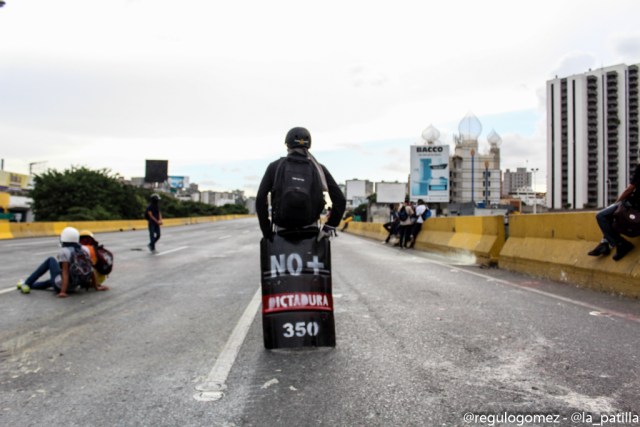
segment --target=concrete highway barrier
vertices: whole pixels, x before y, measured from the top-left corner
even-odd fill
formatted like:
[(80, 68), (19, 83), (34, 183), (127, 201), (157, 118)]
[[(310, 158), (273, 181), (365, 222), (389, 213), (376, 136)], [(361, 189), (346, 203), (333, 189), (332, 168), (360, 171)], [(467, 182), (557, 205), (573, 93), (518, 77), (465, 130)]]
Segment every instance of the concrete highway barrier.
[(640, 298), (640, 267), (638, 263), (640, 256), (640, 238), (629, 239), (637, 248), (620, 261), (613, 261), (612, 256), (592, 257), (586, 254), (602, 240), (602, 235), (595, 219), (595, 212), (578, 212), (511, 216), (509, 228), (509, 236), (499, 256), (499, 267), (504, 269), (579, 285), (606, 292), (620, 294), (635, 298)]
[[(505, 239), (504, 223), (501, 216), (484, 217), (480, 216), (467, 216), (463, 217), (447, 217), (431, 218), (426, 221), (415, 243), (415, 249), (454, 253), (474, 256), (477, 262), (481, 264), (496, 264)], [(378, 240), (385, 240), (387, 233), (381, 223), (373, 223), (351, 222), (347, 230), (349, 232)]]
[[(0, 240), (7, 239), (50, 236), (58, 236), (64, 228), (68, 226), (76, 227), (79, 231), (86, 229), (96, 233), (105, 232), (126, 231), (147, 229), (147, 220), (118, 220), (116, 221), (84, 221), (50, 222), (12, 223), (5, 221), (0, 221)], [(177, 226), (195, 224), (250, 217), (254, 215), (218, 215), (220, 216), (173, 218), (163, 219), (163, 227)]]
[[(629, 239), (637, 248), (617, 263), (611, 256), (601, 257), (591, 257), (586, 254), (600, 242), (602, 235), (595, 219), (596, 212), (578, 212), (574, 213), (555, 213), (532, 215), (511, 215), (508, 234), (506, 239), (503, 217), (440, 217), (427, 220), (415, 244), (416, 249), (420, 250), (473, 255), (478, 264), (496, 264), (503, 269), (581, 286), (640, 299), (640, 238)], [(347, 232), (382, 241), (388, 235), (381, 223), (368, 223), (350, 222)]]

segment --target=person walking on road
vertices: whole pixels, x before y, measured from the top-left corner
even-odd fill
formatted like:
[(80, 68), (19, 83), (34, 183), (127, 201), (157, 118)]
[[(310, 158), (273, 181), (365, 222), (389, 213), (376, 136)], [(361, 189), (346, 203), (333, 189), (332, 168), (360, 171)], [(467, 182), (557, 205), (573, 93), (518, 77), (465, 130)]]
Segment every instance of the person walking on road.
[(160, 198), (159, 194), (153, 193), (150, 198), (150, 202), (145, 211), (145, 217), (148, 222), (148, 226), (150, 241), (148, 247), (151, 253), (156, 253), (156, 244), (161, 235), (160, 227), (163, 223), (162, 216), (159, 204)]
[(614, 214), (618, 208), (622, 203), (628, 203), (635, 207), (640, 207), (640, 190), (637, 188), (640, 187), (640, 165), (638, 165), (635, 170), (630, 183), (625, 190), (621, 193), (616, 202), (600, 211), (596, 215), (596, 220), (603, 234), (603, 238), (599, 244), (587, 254), (593, 256), (609, 255), (612, 247), (616, 247), (616, 252), (613, 257), (614, 261), (618, 261), (628, 254), (634, 247), (632, 243), (623, 238), (619, 231), (616, 230), (613, 224)]
[[(336, 235), (335, 229), (339, 224), (345, 210), (346, 202), (344, 195), (328, 170), (313, 157), (309, 151), (311, 146), (311, 136), (307, 128), (297, 127), (290, 130), (284, 139), (289, 154), (269, 164), (261, 181), (256, 197), (256, 212), (264, 239), (271, 239), (275, 229), (298, 230), (314, 228), (318, 229), (318, 220), (324, 206), (324, 197), (316, 192), (327, 191), (332, 203), (331, 215), (319, 231), (319, 238)], [(271, 219), (269, 215), (269, 193), (271, 197)], [(285, 188), (276, 188), (282, 184)], [(322, 182), (309, 182), (318, 180)]]

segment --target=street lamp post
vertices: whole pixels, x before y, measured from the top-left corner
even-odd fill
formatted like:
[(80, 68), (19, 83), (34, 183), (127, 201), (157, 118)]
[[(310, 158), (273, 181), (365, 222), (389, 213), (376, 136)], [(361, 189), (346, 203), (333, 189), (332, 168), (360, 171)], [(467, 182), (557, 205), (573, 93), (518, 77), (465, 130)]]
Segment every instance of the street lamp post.
[(489, 163), (490, 162), (486, 161), (484, 162), (485, 168), (484, 175), (485, 199), (485, 208), (489, 208), (489, 174), (488, 169)]
[(471, 200), (473, 205), (475, 206), (474, 193), (474, 161), (475, 151), (473, 148), (470, 150), (471, 158), (471, 173), (472, 171), (471, 182), (472, 186), (471, 187)]
[(33, 166), (40, 164), (44, 164), (48, 162), (44, 161), (40, 161), (38, 162), (33, 162), (29, 163), (29, 175), (32, 176), (33, 174)]

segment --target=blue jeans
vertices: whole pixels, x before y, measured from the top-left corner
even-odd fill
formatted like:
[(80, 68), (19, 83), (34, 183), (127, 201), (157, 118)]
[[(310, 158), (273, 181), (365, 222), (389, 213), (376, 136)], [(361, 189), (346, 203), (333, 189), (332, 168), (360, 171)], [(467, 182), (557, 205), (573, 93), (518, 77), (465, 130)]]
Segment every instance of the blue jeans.
[[(46, 289), (52, 287), (58, 291), (60, 291), (60, 287), (56, 282), (56, 278), (61, 275), (61, 269), (57, 260), (53, 257), (49, 257), (26, 279), (25, 283), (33, 289), (40, 290)], [(48, 271), (50, 275), (50, 279), (38, 282), (35, 282)]]
[(150, 237), (150, 241), (149, 246), (150, 250), (155, 250), (155, 246), (156, 242), (160, 239), (161, 234), (160, 229), (160, 225), (154, 222), (150, 221), (149, 220), (148, 227)]
[(613, 204), (597, 213), (596, 218), (598, 224), (603, 234), (603, 238), (608, 242), (610, 246), (616, 246), (622, 243), (624, 240), (620, 234), (614, 229), (613, 224), (613, 215), (620, 203), (620, 202)]

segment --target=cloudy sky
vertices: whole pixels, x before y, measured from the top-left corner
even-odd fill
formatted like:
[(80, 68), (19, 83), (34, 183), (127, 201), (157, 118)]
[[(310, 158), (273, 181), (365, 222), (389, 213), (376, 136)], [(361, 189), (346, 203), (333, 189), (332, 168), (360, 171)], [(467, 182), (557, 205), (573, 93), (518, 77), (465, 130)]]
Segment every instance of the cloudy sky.
[(203, 189), (220, 190), (243, 189), (253, 194), (268, 163), (284, 153), (284, 135), (293, 126), (305, 126), (312, 132), (314, 155), (329, 168), (336, 179), (406, 180), (409, 168), (409, 145), (421, 142), (421, 132), (431, 124), (440, 130), (442, 143), (450, 143), (461, 119), (470, 111), (482, 121), (481, 151), (488, 150), (486, 137), (493, 128), (502, 138), (502, 168), (538, 167), (537, 190), (546, 186), (545, 82), (556, 75), (564, 76), (603, 66), (640, 63), (640, 2), (629, 0), (587, 1), (412, 1), (340, 0), (311, 1), (121, 0), (7, 0), (0, 12), (0, 154), (7, 170), (27, 174), (30, 164), (62, 170), (74, 165), (109, 169), (127, 178), (144, 175), (145, 159), (168, 159), (170, 175), (187, 175)]

